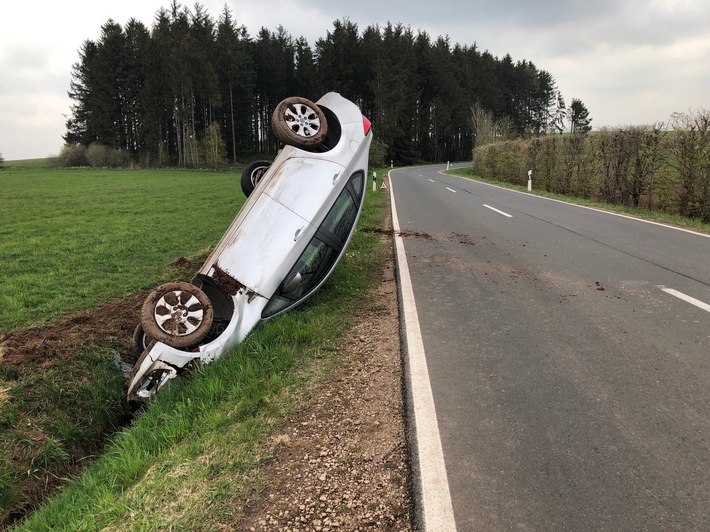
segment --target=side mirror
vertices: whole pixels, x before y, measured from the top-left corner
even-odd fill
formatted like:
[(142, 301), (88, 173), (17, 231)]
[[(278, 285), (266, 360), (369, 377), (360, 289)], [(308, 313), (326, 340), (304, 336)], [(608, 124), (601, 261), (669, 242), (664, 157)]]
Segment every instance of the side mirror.
[(302, 279), (300, 272), (294, 272), (288, 276), (282, 284), (282, 293), (287, 294), (291, 294), (295, 292), (299, 289)]

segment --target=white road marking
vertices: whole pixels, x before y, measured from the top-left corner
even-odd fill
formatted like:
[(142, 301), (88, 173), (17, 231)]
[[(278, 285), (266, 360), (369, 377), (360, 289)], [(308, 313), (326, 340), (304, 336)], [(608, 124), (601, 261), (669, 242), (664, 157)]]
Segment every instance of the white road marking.
[(453, 193), (457, 193), (457, 191), (448, 187), (444, 187), (447, 189), (445, 190), (448, 190)]
[(435, 183), (436, 181), (432, 179), (428, 179), (430, 182)]
[(662, 286), (659, 286), (660, 289), (665, 292), (680, 299), (697, 307), (710, 313), (710, 305), (676, 290)]
[[(639, 222), (654, 225), (695, 235), (710, 238), (710, 234), (702, 233), (689, 229), (669, 225), (664, 223), (647, 220), (633, 216), (588, 206), (580, 205), (562, 200), (549, 198), (528, 192), (515, 190), (469, 178), (452, 174), (446, 174), (449, 176), (454, 177), (474, 183), (505, 190), (512, 193), (528, 195), (542, 200), (555, 202), (580, 208), (590, 210)], [(443, 173), (442, 169), (439, 173)]]
[(395, 237), (395, 246), (402, 300), (402, 310), (405, 324), (408, 367), (408, 378), (411, 390), (413, 415), (416, 432), (416, 445), (419, 468), (419, 491), (421, 495), (421, 510), (425, 531), (455, 531), (456, 527), (434, 403), (413, 291), (397, 216), (392, 182), (390, 179), (390, 188), (392, 220)]
[(510, 218), (514, 217), (513, 216), (500, 210), (490, 206), (486, 204), (483, 204), (483, 206), (504, 216)]

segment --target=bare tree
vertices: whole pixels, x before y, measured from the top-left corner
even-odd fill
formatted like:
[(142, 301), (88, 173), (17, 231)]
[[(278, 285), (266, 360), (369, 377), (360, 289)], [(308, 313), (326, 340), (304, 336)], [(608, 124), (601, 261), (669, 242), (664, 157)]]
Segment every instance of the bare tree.
[(489, 144), (501, 140), (509, 139), (513, 136), (514, 128), (512, 121), (509, 117), (505, 116), (498, 120), (494, 118), (492, 112), (485, 109), (477, 102), (471, 106), (470, 124), (473, 132), (474, 147)]
[(553, 106), (549, 118), (548, 131), (552, 133), (563, 133), (565, 126), (565, 119), (568, 114), (568, 112), (565, 101), (559, 89), (555, 94)]
[(681, 214), (693, 218), (698, 218), (705, 222), (710, 221), (710, 111), (702, 109), (694, 112), (682, 113), (674, 113), (671, 120), (674, 133), (672, 137), (671, 148), (675, 161), (673, 165), (678, 171), (680, 181), (679, 206)]

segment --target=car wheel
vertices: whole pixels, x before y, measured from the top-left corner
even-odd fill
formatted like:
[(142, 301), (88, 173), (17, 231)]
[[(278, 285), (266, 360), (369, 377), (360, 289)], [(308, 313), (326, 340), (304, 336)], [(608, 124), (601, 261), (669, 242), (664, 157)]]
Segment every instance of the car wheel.
[(292, 97), (281, 101), (277, 106), (273, 114), (272, 124), (275, 133), (279, 141), (297, 148), (308, 149), (315, 148), (323, 142), (327, 133), (327, 121), (323, 112), (317, 105), (307, 99), (299, 97)]
[(243, 192), (246, 197), (249, 197), (267, 170), (271, 165), (270, 161), (257, 160), (247, 164), (242, 173), (241, 180), (241, 187)]
[(150, 293), (142, 307), (141, 318), (141, 324), (145, 334), (154, 339), (176, 348), (182, 349), (194, 347), (208, 334), (213, 320), (213, 310), (209, 299), (203, 291), (190, 283), (182, 282), (173, 282), (161, 285)]

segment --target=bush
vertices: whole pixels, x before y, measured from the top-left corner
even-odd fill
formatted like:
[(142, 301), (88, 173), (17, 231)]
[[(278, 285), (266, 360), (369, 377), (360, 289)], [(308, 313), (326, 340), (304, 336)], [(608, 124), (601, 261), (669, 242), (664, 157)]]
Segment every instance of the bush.
[(90, 145), (87, 151), (86, 156), (90, 166), (93, 167), (107, 167), (111, 166), (110, 161), (110, 149), (103, 145), (94, 143)]
[(693, 218), (698, 218), (707, 223), (710, 222), (710, 111), (700, 110), (695, 112), (683, 113), (675, 113), (672, 118), (672, 124), (674, 133), (671, 139), (670, 148), (673, 155), (673, 165), (678, 174), (679, 186), (678, 201), (681, 214)]
[(386, 160), (386, 157), (389, 147), (386, 143), (384, 143), (379, 137), (375, 137), (372, 141), (370, 151), (370, 159), (372, 162), (372, 166), (382, 167), (389, 166), (389, 161)]
[(227, 167), (227, 158), (226, 147), (221, 135), (219, 123), (214, 121), (206, 131), (204, 139), (201, 146), (203, 154), (204, 165), (209, 168), (216, 169)]
[(129, 166), (131, 162), (130, 157), (127, 151), (108, 147), (97, 143), (92, 143), (88, 148), (79, 144), (66, 144), (62, 149), (57, 157), (52, 160), (53, 165), (61, 167), (82, 167), (89, 166), (99, 168), (108, 168), (125, 167)]
[(87, 156), (87, 148), (79, 144), (65, 144), (62, 148), (59, 155), (56, 160), (57, 166), (64, 167), (74, 167), (89, 166), (89, 162)]
[(124, 167), (128, 166), (130, 162), (130, 158), (127, 151), (108, 147), (97, 143), (92, 143), (87, 150), (87, 158), (90, 166), (100, 168), (107, 168)]
[(523, 140), (512, 140), (488, 144), (475, 148), (474, 153), (474, 172), (483, 177), (490, 179), (520, 184), (527, 180), (527, 153), (529, 149), (528, 142)]
[(602, 129), (591, 134), (548, 135), (526, 140), (500, 142), (476, 147), (473, 154), (473, 172), (483, 178), (524, 185), (528, 168), (533, 170), (533, 186), (537, 189), (637, 208), (643, 208), (697, 219), (705, 223), (710, 222), (710, 111), (701, 111), (674, 114), (671, 122), (672, 132), (665, 128), (663, 124)]

